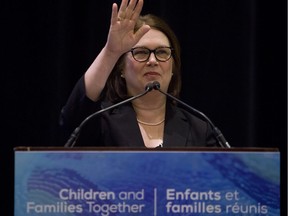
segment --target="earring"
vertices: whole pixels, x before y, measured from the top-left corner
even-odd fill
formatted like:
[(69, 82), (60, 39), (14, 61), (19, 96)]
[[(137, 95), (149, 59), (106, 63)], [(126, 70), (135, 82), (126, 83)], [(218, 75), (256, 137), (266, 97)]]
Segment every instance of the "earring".
[(121, 75), (121, 78), (124, 78), (124, 74), (121, 73), (120, 77)]

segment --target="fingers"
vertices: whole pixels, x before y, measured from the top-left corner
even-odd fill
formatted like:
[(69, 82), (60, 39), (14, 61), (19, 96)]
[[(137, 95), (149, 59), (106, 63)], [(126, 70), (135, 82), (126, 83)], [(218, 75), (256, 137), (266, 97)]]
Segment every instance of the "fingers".
[(116, 3), (113, 3), (112, 8), (111, 20), (111, 24), (113, 24), (117, 22), (117, 13), (118, 7)]
[(130, 1), (127, 8), (126, 9), (125, 18), (130, 19), (131, 19), (131, 18), (133, 14), (134, 10), (137, 0), (130, 0)]
[(128, 2), (128, 0), (122, 0), (119, 10), (118, 15), (118, 19), (125, 19), (126, 15), (126, 12), (125, 14)]
[(140, 40), (140, 37), (141, 39), (144, 34), (145, 34), (151, 29), (149, 25), (144, 25), (142, 26), (141, 26), (139, 30), (135, 32), (135, 37), (137, 41)]
[(143, 4), (143, 0), (138, 0), (138, 2), (135, 8), (134, 9), (133, 13), (131, 17), (132, 20), (136, 21), (138, 18), (142, 10)]
[(125, 19), (132, 20), (136, 21), (140, 14), (143, 6), (143, 0), (130, 0), (128, 4), (128, 0), (122, 0), (118, 13), (118, 21), (124, 20)]

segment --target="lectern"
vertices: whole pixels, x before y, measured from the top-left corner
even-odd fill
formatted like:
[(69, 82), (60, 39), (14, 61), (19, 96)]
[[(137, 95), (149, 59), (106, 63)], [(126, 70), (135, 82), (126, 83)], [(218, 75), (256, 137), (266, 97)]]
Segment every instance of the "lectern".
[(103, 216), (118, 215), (122, 216), (133, 215), (161, 216), (168, 215), (267, 215), (271, 216), (280, 215), (280, 154), (277, 149), (257, 148), (233, 148), (229, 149), (217, 148), (154, 149), (100, 148), (62, 148), (16, 147), (15, 152), (15, 216), (42, 215), (48, 216), (69, 215), (99, 215)]

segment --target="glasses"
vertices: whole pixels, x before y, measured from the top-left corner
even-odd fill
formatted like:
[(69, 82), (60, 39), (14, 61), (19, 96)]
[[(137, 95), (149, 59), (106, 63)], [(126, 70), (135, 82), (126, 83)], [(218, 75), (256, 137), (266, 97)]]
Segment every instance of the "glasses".
[(143, 47), (135, 47), (130, 50), (134, 59), (139, 62), (143, 62), (147, 61), (150, 57), (151, 53), (154, 53), (155, 57), (158, 61), (163, 62), (167, 61), (171, 58), (173, 49), (170, 47), (160, 47), (153, 50)]

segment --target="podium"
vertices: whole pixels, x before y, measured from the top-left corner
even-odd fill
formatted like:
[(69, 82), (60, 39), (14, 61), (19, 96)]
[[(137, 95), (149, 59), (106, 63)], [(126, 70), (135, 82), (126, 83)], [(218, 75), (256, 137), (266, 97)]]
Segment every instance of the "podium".
[(217, 148), (154, 149), (102, 148), (68, 148), (16, 147), (15, 152), (15, 196), (14, 216), (39, 215), (51, 216), (66, 215), (99, 215), (103, 216), (118, 215), (122, 216), (131, 215), (159, 216), (170, 215), (267, 215), (271, 216), (280, 215), (280, 154), (277, 149), (263, 148), (233, 148), (229, 149)]

